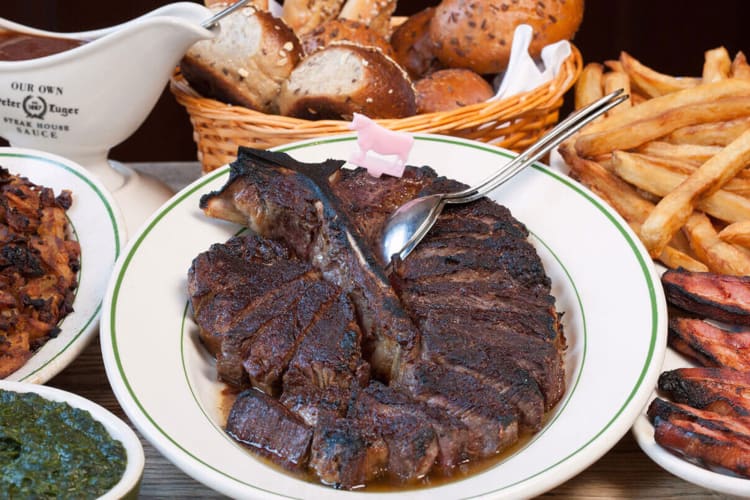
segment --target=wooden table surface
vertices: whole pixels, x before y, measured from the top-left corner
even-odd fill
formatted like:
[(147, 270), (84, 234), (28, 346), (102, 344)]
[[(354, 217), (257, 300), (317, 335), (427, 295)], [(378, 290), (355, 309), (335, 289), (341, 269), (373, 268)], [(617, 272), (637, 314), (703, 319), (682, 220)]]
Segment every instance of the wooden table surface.
[[(730, 498), (687, 482), (668, 473), (653, 462), (641, 451), (631, 434), (627, 433), (611, 450), (595, 463), (572, 479), (542, 496), (549, 498), (602, 499), (625, 498)], [(78, 394), (108, 409), (126, 421), (127, 417), (114, 396), (106, 376), (101, 354), (98, 337), (95, 337), (81, 355), (47, 384)], [(221, 498), (221, 495), (189, 477), (165, 458), (141, 436), (146, 456), (145, 470), (141, 488), (141, 498)], [(150, 173), (161, 179), (173, 189), (177, 190), (199, 175), (198, 164), (134, 164), (138, 170)]]

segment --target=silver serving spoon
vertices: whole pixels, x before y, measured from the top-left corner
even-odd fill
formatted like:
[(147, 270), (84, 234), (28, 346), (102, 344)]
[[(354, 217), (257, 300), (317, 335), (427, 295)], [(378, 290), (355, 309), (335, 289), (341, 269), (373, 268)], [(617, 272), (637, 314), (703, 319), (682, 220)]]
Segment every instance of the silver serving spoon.
[(629, 95), (623, 94), (623, 89), (619, 89), (581, 109), (573, 113), (544, 135), (521, 154), (494, 174), (475, 187), (452, 193), (440, 193), (416, 198), (403, 204), (389, 217), (382, 231), (379, 252), (385, 263), (389, 266), (393, 257), (397, 255), (404, 260), (425, 236), (434, 224), (446, 204), (466, 203), (479, 199), (504, 183), (597, 117), (627, 99)]
[(247, 4), (251, 0), (239, 0), (218, 12), (208, 19), (202, 22), (201, 26), (206, 29), (211, 29), (215, 27), (221, 19), (233, 13)]

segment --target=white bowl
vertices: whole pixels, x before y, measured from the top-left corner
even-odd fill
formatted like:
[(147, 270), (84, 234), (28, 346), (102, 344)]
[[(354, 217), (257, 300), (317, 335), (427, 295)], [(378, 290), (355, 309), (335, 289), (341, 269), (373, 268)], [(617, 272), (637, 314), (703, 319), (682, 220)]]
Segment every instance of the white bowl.
[(88, 411), (94, 419), (100, 422), (111, 436), (122, 443), (126, 451), (127, 461), (126, 467), (119, 482), (100, 498), (109, 499), (137, 498), (145, 462), (144, 452), (139, 438), (130, 427), (111, 412), (93, 402), (82, 397), (62, 390), (42, 385), (19, 382), (4, 381), (0, 380), (0, 389), (20, 393), (35, 393), (50, 401), (65, 402), (74, 407)]
[(30, 181), (53, 189), (56, 195), (66, 188), (72, 192), (73, 204), (66, 213), (72, 232), (81, 245), (81, 267), (72, 311), (58, 325), (61, 330), (58, 336), (47, 341), (23, 367), (8, 376), (6, 380), (44, 384), (57, 374), (78, 356), (97, 333), (102, 300), (111, 271), (126, 240), (126, 232), (119, 208), (109, 192), (86, 170), (78, 164), (64, 157), (36, 150), (8, 147), (1, 147), (0, 152), (0, 165), (8, 169), (11, 173), (27, 177)]

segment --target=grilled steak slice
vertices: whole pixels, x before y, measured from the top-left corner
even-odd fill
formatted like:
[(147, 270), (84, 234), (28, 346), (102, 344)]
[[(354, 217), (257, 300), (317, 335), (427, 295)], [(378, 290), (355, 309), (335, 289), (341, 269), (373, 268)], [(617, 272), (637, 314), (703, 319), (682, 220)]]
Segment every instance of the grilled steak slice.
[(367, 388), (359, 391), (347, 414), (348, 418), (360, 421), (374, 430), (383, 437), (388, 447), (388, 474), (402, 481), (408, 482), (425, 476), (431, 469), (439, 453), (438, 438), (429, 418), (417, 408), (415, 403), (404, 405), (388, 403), (398, 398), (390, 394), (394, 391), (378, 382), (372, 382)]
[(188, 290), (193, 311), (193, 316), (201, 330), (202, 340), (212, 354), (219, 353), (222, 335), (231, 328), (243, 311), (252, 307), (254, 302), (267, 293), (279, 288), (280, 284), (287, 283), (309, 271), (310, 266), (292, 257), (289, 251), (283, 246), (271, 241), (259, 238), (251, 233), (231, 238), (225, 243), (218, 243), (211, 246), (209, 250), (198, 255), (193, 261), (188, 273)]
[(365, 350), (375, 371), (386, 379), (391, 377), (401, 361), (401, 357), (413, 353), (418, 337), (418, 332), (404, 311), (370, 248), (364, 244), (357, 230), (335, 194), (331, 191), (329, 179), (343, 163), (330, 161), (322, 164), (303, 164), (284, 154), (241, 148), (226, 185), (219, 191), (205, 195), (201, 200), (201, 206), (208, 215), (245, 224), (264, 237), (282, 239), (302, 258), (320, 270), (327, 279), (343, 289), (357, 305), (358, 318), (366, 336)]
[(289, 469), (300, 470), (307, 466), (313, 431), (275, 399), (256, 390), (245, 390), (237, 396), (227, 420), (226, 430), (232, 437), (257, 453), (267, 457)]
[[(321, 274), (308, 264), (297, 259), (281, 244), (250, 234), (232, 237), (227, 243), (212, 245), (210, 249), (195, 258), (188, 273), (188, 290), (195, 320), (199, 327), (201, 339), (217, 360), (217, 371), (220, 379), (237, 388), (245, 388), (251, 384), (243, 365), (253, 337), (259, 328), (276, 318), (285, 317), (297, 304), (307, 289), (322, 280)], [(259, 381), (262, 375), (258, 374), (256, 382), (265, 387), (275, 384), (274, 380)]]
[[(541, 426), (544, 410), (544, 397), (530, 372), (520, 367), (518, 361), (526, 362), (530, 356), (523, 350), (530, 346), (524, 337), (520, 339), (509, 337), (505, 346), (486, 344), (481, 340), (462, 329), (422, 329), (422, 358), (443, 365), (451, 370), (470, 375), (493, 389), (499, 397), (504, 398), (524, 428), (537, 431)], [(548, 343), (538, 342), (536, 347), (549, 347)], [(542, 354), (540, 361), (547, 360)]]
[(270, 394), (278, 394), (281, 387), (281, 378), (297, 348), (298, 344), (314, 321), (315, 317), (333, 305), (333, 301), (340, 297), (340, 289), (319, 278), (310, 285), (295, 304), (259, 328), (248, 343), (248, 347), (242, 366), (249, 375), (253, 385)]
[(344, 416), (354, 389), (369, 379), (368, 364), (362, 359), (361, 346), (362, 334), (355, 320), (353, 307), (346, 296), (340, 293), (320, 315), (319, 315), (304, 335), (289, 363), (288, 369), (283, 378), (283, 391), (281, 401), (311, 425), (315, 425), (322, 413)]
[(750, 416), (750, 373), (742, 372), (733, 369), (713, 368), (681, 368), (665, 372), (660, 375), (658, 382), (658, 388), (676, 402), (688, 405), (696, 408), (708, 410), (724, 415), (733, 415), (746, 417)]
[(669, 345), (679, 352), (695, 360), (703, 366), (724, 367), (740, 370), (750, 371), (750, 328), (735, 332), (724, 330), (702, 320), (694, 318), (677, 317), (673, 315), (669, 321)]
[(474, 370), (487, 377), (503, 379), (503, 372), (517, 375), (525, 380), (529, 388), (529, 404), (534, 407), (538, 398), (542, 411), (551, 408), (560, 398), (564, 390), (564, 367), (560, 352), (553, 343), (540, 338), (519, 333), (520, 328), (514, 325), (485, 319), (474, 311), (474, 316), (463, 315), (461, 310), (447, 311), (427, 311), (424, 319), (419, 321), (422, 337), (423, 356)]
[(493, 387), (485, 384), (475, 376), (457, 371), (426, 361), (420, 361), (403, 365), (399, 380), (394, 381), (395, 386), (404, 390), (420, 401), (439, 408), (449, 415), (460, 419), (467, 427), (471, 434), (465, 450), (470, 459), (491, 456), (517, 440), (518, 436), (518, 421), (515, 415), (517, 410), (512, 407), (507, 397), (499, 395)]
[(704, 422), (675, 419), (671, 420), (665, 420), (657, 416), (654, 420), (655, 433), (654, 437), (656, 442), (673, 452), (690, 460), (712, 467), (730, 471), (741, 476), (750, 477), (750, 444), (742, 440), (736, 439), (733, 433), (719, 430), (710, 425), (704, 425)]
[(388, 448), (384, 440), (366, 424), (358, 420), (325, 417), (318, 423), (312, 440), (310, 466), (324, 483), (338, 487), (350, 489), (363, 485), (382, 474), (387, 465), (388, 455)]
[(750, 277), (744, 276), (735, 276), (702, 272), (691, 272), (683, 269), (666, 271), (662, 276), (662, 281), (667, 299), (671, 304), (685, 310), (707, 318), (731, 324), (738, 324), (750, 326)]

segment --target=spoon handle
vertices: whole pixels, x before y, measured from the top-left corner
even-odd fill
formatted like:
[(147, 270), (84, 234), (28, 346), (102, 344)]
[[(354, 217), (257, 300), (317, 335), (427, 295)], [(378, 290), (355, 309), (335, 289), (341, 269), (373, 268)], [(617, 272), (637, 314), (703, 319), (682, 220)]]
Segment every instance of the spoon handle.
[(211, 29), (217, 25), (219, 20), (231, 14), (246, 5), (250, 0), (238, 0), (238, 1), (218, 12), (208, 19), (202, 22), (201, 26), (206, 29)]
[(512, 161), (478, 185), (462, 191), (446, 194), (444, 198), (445, 203), (451, 204), (471, 202), (482, 197), (507, 181), (527, 166), (536, 161), (553, 148), (571, 136), (587, 124), (605, 112), (627, 99), (628, 95), (623, 93), (623, 89), (618, 89), (570, 115)]

